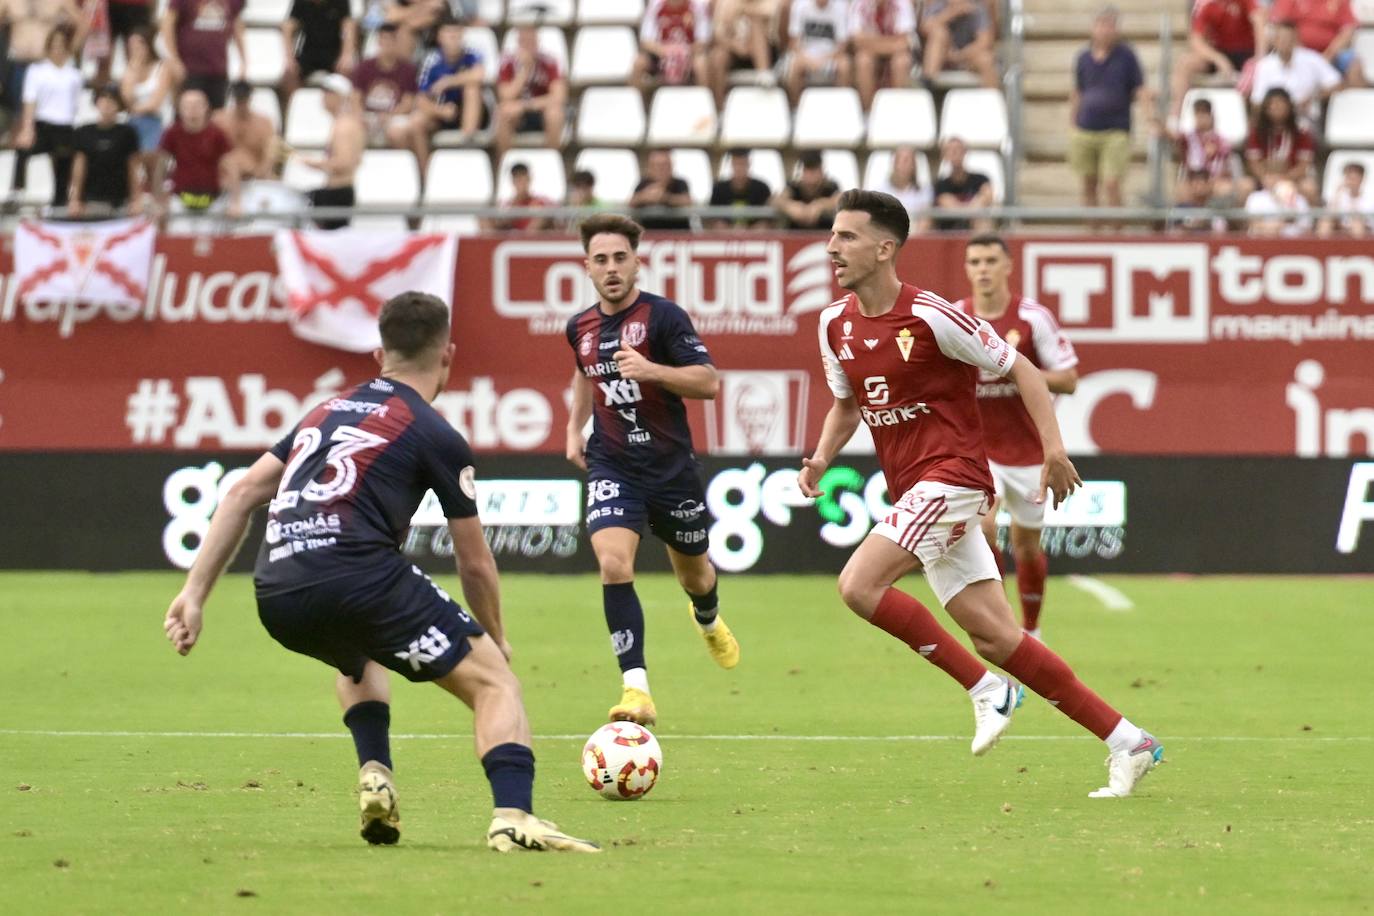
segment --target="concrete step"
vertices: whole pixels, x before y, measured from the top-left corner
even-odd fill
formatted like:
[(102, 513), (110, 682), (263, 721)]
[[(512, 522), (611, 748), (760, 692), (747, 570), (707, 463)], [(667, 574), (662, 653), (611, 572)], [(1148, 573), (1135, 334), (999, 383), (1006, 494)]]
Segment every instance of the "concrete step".
[[(1026, 106), (1024, 116), (1024, 142), (1027, 156), (1034, 159), (1063, 160), (1067, 155), (1070, 129), (1069, 106), (1066, 100), (1054, 101), (1031, 101)], [(1142, 122), (1137, 108), (1132, 131), (1132, 143), (1133, 153), (1138, 156), (1144, 155), (1149, 136), (1148, 126)]]
[[(1092, 13), (1067, 13), (1056, 9), (1028, 13), (1025, 22), (1025, 33), (1028, 40), (1067, 38), (1077, 38), (1086, 41), (1089, 35)], [(1165, 20), (1161, 10), (1157, 8), (1147, 12), (1123, 14), (1119, 21), (1119, 30), (1123, 37), (1129, 40), (1158, 40), (1164, 27)], [(1175, 39), (1186, 40), (1188, 25), (1187, 11), (1171, 11), (1167, 21), (1169, 30)]]
[[(1042, 163), (1030, 162), (1022, 165), (1019, 175), (1019, 195), (1021, 204), (1029, 206), (1073, 206), (1079, 203), (1081, 180), (1063, 163)], [(1127, 173), (1125, 187), (1125, 202), (1129, 205), (1138, 203), (1149, 190), (1150, 176), (1143, 164), (1135, 164)]]

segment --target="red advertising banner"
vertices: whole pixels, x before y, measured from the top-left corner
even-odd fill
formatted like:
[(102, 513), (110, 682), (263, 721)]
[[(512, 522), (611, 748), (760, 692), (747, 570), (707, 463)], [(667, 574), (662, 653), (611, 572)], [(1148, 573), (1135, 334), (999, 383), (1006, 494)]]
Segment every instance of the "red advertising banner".
[[(1013, 239), (1014, 287), (1054, 310), (1080, 354), (1080, 389), (1058, 403), (1066, 440), (1075, 453), (1374, 455), (1374, 249), (1359, 241), (1192, 240), (1158, 237), (1116, 239)], [(9, 246), (0, 256), (0, 450), (259, 450), (283, 435), (308, 406), (374, 371), (371, 358), (305, 342), (291, 333), (268, 238), (159, 239), (147, 298), (138, 307), (19, 302)], [(691, 314), (724, 376), (721, 398), (691, 407), (699, 451), (794, 455), (812, 445), (831, 398), (819, 370), (815, 331), (819, 311), (837, 297), (822, 236), (663, 235), (643, 243), (641, 286), (677, 300)], [(539, 237), (480, 237), (459, 243), (453, 299), (457, 368), (437, 407), (482, 451), (561, 453), (573, 360), (562, 331), (568, 317), (592, 301), (576, 240)], [(954, 300), (966, 294), (960, 238), (911, 241), (901, 252), (902, 277)]]

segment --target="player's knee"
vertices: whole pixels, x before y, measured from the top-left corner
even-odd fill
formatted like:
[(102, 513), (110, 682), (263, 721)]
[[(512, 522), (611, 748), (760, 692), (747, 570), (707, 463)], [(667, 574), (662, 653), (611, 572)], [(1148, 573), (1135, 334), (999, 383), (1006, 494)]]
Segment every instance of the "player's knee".
[(603, 584), (612, 584), (630, 582), (634, 577), (633, 559), (630, 555), (615, 553), (607, 553), (598, 556), (598, 562)]
[(841, 572), (838, 582), (838, 590), (842, 600), (851, 610), (867, 619), (872, 616), (879, 598), (875, 597), (879, 590), (875, 589), (870, 581), (860, 573), (847, 567)]

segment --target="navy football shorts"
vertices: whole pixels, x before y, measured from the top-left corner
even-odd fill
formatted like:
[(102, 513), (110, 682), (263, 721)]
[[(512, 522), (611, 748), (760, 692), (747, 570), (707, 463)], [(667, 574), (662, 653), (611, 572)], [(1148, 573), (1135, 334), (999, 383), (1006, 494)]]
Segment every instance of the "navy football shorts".
[(647, 485), (632, 481), (608, 468), (594, 466), (589, 470), (586, 519), (589, 536), (604, 528), (617, 527), (630, 529), (642, 535), (646, 520), (651, 531), (668, 546), (685, 555), (697, 556), (706, 553), (709, 547), (708, 534), (710, 520), (705, 507), (703, 485), (695, 470), (688, 470), (672, 480)]
[(469, 639), (485, 632), (451, 597), (419, 569), (398, 556), (370, 569), (286, 592), (257, 596), (260, 619), (270, 635), (286, 648), (322, 661), (359, 682), (369, 658), (417, 683), (446, 676), (471, 650)]

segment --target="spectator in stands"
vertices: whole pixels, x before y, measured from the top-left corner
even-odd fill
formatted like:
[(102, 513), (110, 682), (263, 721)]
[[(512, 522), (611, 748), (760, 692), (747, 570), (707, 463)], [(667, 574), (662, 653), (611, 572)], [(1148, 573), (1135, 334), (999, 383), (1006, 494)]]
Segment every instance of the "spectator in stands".
[[(714, 183), (709, 203), (713, 207), (763, 207), (768, 205), (773, 193), (767, 184), (750, 174), (750, 151), (741, 147), (729, 150), (730, 176)], [(708, 228), (719, 229), (730, 228), (767, 228), (772, 224), (769, 219), (747, 218), (726, 219), (714, 218), (707, 222)]]
[(1299, 124), (1291, 98), (1283, 88), (1274, 88), (1268, 91), (1257, 109), (1245, 148), (1246, 168), (1262, 191), (1281, 179), (1289, 179), (1310, 202), (1317, 200), (1317, 190), (1313, 174), (1316, 146), (1313, 136)]
[(1084, 206), (1097, 207), (1101, 188), (1108, 206), (1122, 206), (1122, 184), (1131, 159), (1131, 109), (1133, 101), (1140, 101), (1148, 107), (1151, 98), (1139, 61), (1130, 46), (1119, 39), (1117, 10), (1106, 6), (1093, 19), (1090, 44), (1078, 56), (1075, 68), (1075, 84), (1070, 96), (1070, 118), (1072, 126), (1069, 149), (1069, 164), (1082, 181), (1081, 199)]
[(159, 146), (160, 153), (151, 183), (162, 210), (205, 211), (211, 207), (223, 192), (229, 195), (229, 213), (236, 214), (239, 210), (239, 184), (237, 171), (231, 162), (232, 143), (224, 132), (211, 122), (208, 98), (202, 89), (193, 87), (183, 89), (178, 99), (177, 120), (163, 132)]
[(480, 54), (464, 45), (464, 26), (456, 20), (444, 19), (437, 29), (438, 47), (427, 54), (420, 72), (413, 125), (411, 131), (414, 147), (422, 175), (427, 167), (431, 136), (438, 130), (458, 130), (458, 144), (468, 144), (477, 132), (488, 127), (490, 117), (482, 98), (485, 69)]
[(1340, 85), (1341, 79), (1339, 72), (1320, 54), (1298, 44), (1297, 24), (1290, 20), (1283, 20), (1274, 27), (1273, 50), (1257, 63), (1250, 98), (1252, 105), (1259, 105), (1273, 88), (1284, 88), (1303, 119), (1315, 124), (1320, 118), (1321, 104), (1330, 93)]
[[(1248, 195), (1245, 208), (1250, 217), (1250, 235), (1260, 237), (1293, 237), (1308, 234), (1312, 228), (1312, 220), (1304, 215), (1309, 209), (1308, 202), (1295, 183), (1287, 178), (1279, 178)], [(1294, 212), (1300, 215), (1286, 217), (1279, 215), (1284, 212)]]
[[(689, 186), (685, 180), (673, 173), (671, 154), (667, 149), (658, 148), (648, 151), (643, 177), (636, 187), (628, 205), (633, 208), (677, 209), (691, 206), (692, 202)], [(661, 213), (653, 215), (636, 214), (635, 219), (647, 229), (666, 230), (686, 230), (690, 228), (690, 220), (685, 216)]]
[(1205, 74), (1214, 74), (1233, 82), (1251, 58), (1263, 57), (1266, 51), (1265, 9), (1255, 0), (1197, 0), (1192, 11), (1188, 48), (1178, 59), (1173, 69), (1171, 87), (1172, 107), (1170, 123), (1172, 129), (1182, 108), (1184, 96), (1195, 78)]
[(245, 27), (241, 16), (246, 0), (169, 0), (161, 25), (160, 35), (168, 63), (173, 67), (182, 89), (193, 88), (202, 90), (214, 111), (223, 108), (227, 102), (228, 80), (228, 45), (232, 39), (245, 69), (248, 62), (245, 39)]
[(1343, 215), (1337, 218), (1325, 218), (1319, 223), (1318, 232), (1325, 236), (1337, 233), (1348, 236), (1361, 238), (1369, 236), (1374, 228), (1374, 193), (1365, 187), (1366, 167), (1358, 162), (1348, 162), (1342, 169), (1341, 183), (1336, 187), (1327, 203), (1327, 208)]
[[(1236, 191), (1233, 185), (1232, 149), (1230, 143), (1216, 130), (1211, 102), (1205, 98), (1196, 98), (1193, 103), (1194, 125), (1192, 130), (1180, 134), (1175, 143), (1175, 154), (1179, 164), (1180, 180), (1191, 185), (1197, 183), (1196, 173), (1200, 172), (1208, 176), (1208, 185), (1205, 198), (1228, 197)], [(1179, 200), (1184, 199), (1184, 189), (1180, 186)], [(1240, 190), (1247, 195), (1253, 188), (1245, 187)]]
[(530, 24), (517, 27), (516, 48), (501, 58), (497, 84), (498, 108), (496, 123), (495, 152), (498, 160), (509, 147), (515, 133), (543, 131), (545, 147), (556, 149), (561, 145), (564, 127), (568, 94), (567, 83), (556, 59), (538, 48), (538, 30)]
[[(501, 204), (505, 207), (538, 208), (553, 207), (554, 203), (548, 199), (534, 194), (531, 187), (531, 175), (528, 165), (522, 162), (515, 162), (510, 168), (509, 174), (512, 182), (513, 192), (511, 198)], [(536, 231), (549, 228), (551, 222), (548, 218), (533, 216), (519, 216), (506, 219), (488, 220), (486, 228), (493, 230), (518, 231)]]
[(413, 59), (434, 48), (437, 44), (437, 29), (444, 20), (458, 17), (451, 14), (449, 5), (443, 0), (388, 0), (385, 12), (385, 21), (398, 27), (398, 44), (403, 55), (408, 59)]
[(93, 92), (98, 120), (77, 128), (74, 146), (75, 150), (68, 202), (68, 213), (73, 216), (82, 216), (87, 205), (95, 204), (116, 212), (128, 207), (132, 213), (141, 210), (139, 138), (133, 126), (117, 121), (122, 105), (119, 88), (111, 83)]
[(935, 81), (946, 68), (964, 70), (976, 74), (984, 87), (996, 87), (1000, 84), (995, 54), (993, 25), (986, 6), (979, 0), (927, 0), (922, 10), (918, 32), (923, 40), (922, 71), (926, 81)]
[(1214, 220), (1209, 209), (1214, 206), (1212, 195), (1212, 176), (1206, 169), (1191, 169), (1186, 172), (1177, 189), (1175, 204), (1176, 209), (1184, 211), (1197, 211), (1174, 219), (1170, 227), (1172, 231), (1186, 233), (1208, 233), (1225, 230), (1225, 220)]
[[(326, 174), (324, 185), (307, 193), (312, 206), (324, 208), (354, 207), (356, 200), (354, 182), (366, 145), (366, 129), (349, 79), (340, 73), (329, 73), (319, 81), (324, 92), (323, 105), (334, 118), (323, 156), (301, 156), (301, 162)], [(344, 228), (350, 224), (350, 218), (332, 218), (315, 219), (317, 228), (328, 230)]]
[(632, 81), (636, 87), (645, 90), (651, 77), (669, 85), (682, 85), (694, 80), (697, 85), (710, 86), (707, 55), (711, 34), (711, 25), (706, 0), (650, 0), (640, 31), (640, 50), (634, 66)]
[(848, 49), (849, 0), (792, 0), (789, 15), (787, 53), (783, 67), (788, 91), (793, 107), (797, 104), (803, 88), (810, 82), (841, 86), (851, 86), (853, 65)]
[(1287, 21), (1295, 23), (1298, 40), (1302, 46), (1318, 53), (1342, 74), (1347, 86), (1356, 87), (1365, 85), (1365, 78), (1359, 57), (1352, 44), (1359, 23), (1350, 0), (1274, 0), (1270, 10), (1270, 20), (1276, 23)]
[(127, 41), (127, 62), (120, 85), (123, 104), (128, 114), (128, 122), (137, 132), (140, 143), (140, 163), (144, 180), (151, 176), (158, 153), (158, 146), (163, 130), (163, 107), (172, 88), (172, 70), (160, 58), (154, 46), (154, 36), (150, 27), (129, 34)]
[(737, 70), (751, 70), (756, 84), (763, 86), (773, 86), (777, 80), (773, 71), (773, 48), (769, 38), (775, 32), (779, 0), (715, 0), (713, 25), (714, 45), (710, 53), (712, 73), (718, 104), (723, 104), (729, 82), (730, 73)]
[(929, 232), (931, 223), (929, 212), (934, 202), (934, 193), (931, 187), (920, 186), (917, 170), (917, 151), (911, 146), (902, 146), (893, 150), (891, 165), (888, 175), (882, 178), (872, 189), (892, 195), (902, 202), (910, 217), (910, 230), (912, 234)]
[[(959, 138), (952, 137), (945, 140), (942, 146), (941, 177), (936, 180), (934, 191), (936, 208), (943, 210), (973, 210), (989, 208), (995, 204), (995, 193), (989, 177), (981, 173), (967, 171), (964, 165), (968, 146)], [(988, 219), (940, 218), (935, 221), (936, 228), (949, 231), (992, 231), (994, 222)]]
[(362, 112), (370, 144), (415, 150), (411, 117), (415, 107), (417, 77), (415, 65), (400, 54), (399, 27), (392, 23), (385, 23), (377, 28), (377, 55), (360, 62), (353, 75), (355, 109)]
[(251, 104), (253, 89), (248, 82), (240, 80), (233, 83), (230, 90), (231, 104), (226, 108), (213, 114), (211, 120), (230, 140), (232, 147), (228, 165), (234, 169), (241, 180), (264, 180), (272, 178), (276, 172), (282, 151), (276, 126), (271, 118), (254, 110)]
[(0, 23), (9, 28), (8, 50), (5, 70), (0, 76), (0, 83), (3, 87), (5, 108), (11, 117), (18, 118), (23, 108), (22, 96), (26, 70), (46, 57), (49, 37), (56, 28), (65, 27), (68, 31), (68, 49), (80, 48), (85, 39), (86, 19), (75, 0), (0, 0)]
[(283, 111), (287, 109), (291, 95), (316, 74), (351, 73), (357, 62), (359, 43), (358, 24), (352, 17), (350, 0), (293, 0), (288, 16), (281, 26), (285, 53), (281, 89)]
[(911, 0), (853, 0), (850, 10), (849, 33), (853, 45), (856, 82), (864, 108), (868, 110), (878, 87), (905, 87), (909, 85), (913, 58), (913, 46), (916, 39), (916, 18)]
[(110, 38), (109, 54), (100, 60), (96, 78), (97, 85), (103, 86), (110, 81), (110, 64), (116, 45), (123, 41), (126, 61), (131, 56), (130, 41), (134, 34), (151, 30), (153, 22), (153, 0), (108, 0), (107, 8)]
[[(590, 171), (584, 169), (575, 171), (570, 179), (567, 195), (567, 205), (573, 207), (602, 208), (606, 205), (595, 194), (595, 175)], [(575, 226), (583, 217), (570, 218), (569, 227)]]
[(808, 150), (801, 153), (798, 161), (800, 170), (798, 178), (788, 184), (774, 199), (775, 206), (785, 218), (785, 228), (793, 230), (829, 230), (833, 221), (841, 190), (836, 182), (824, 172), (821, 152), (814, 150)]
[(14, 164), (13, 187), (20, 190), (26, 187), (28, 160), (34, 155), (46, 154), (50, 158), (55, 183), (51, 205), (62, 208), (67, 200), (74, 152), (75, 122), (84, 79), (73, 60), (70, 43), (75, 31), (65, 25), (50, 31), (45, 44), (45, 57), (25, 69), (20, 122), (14, 143), (18, 153)]

